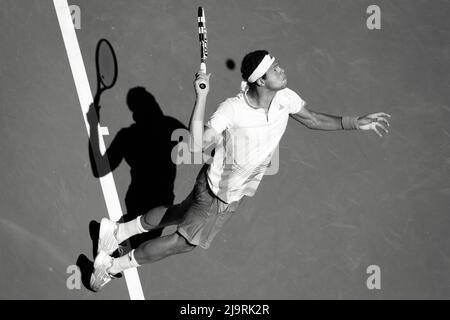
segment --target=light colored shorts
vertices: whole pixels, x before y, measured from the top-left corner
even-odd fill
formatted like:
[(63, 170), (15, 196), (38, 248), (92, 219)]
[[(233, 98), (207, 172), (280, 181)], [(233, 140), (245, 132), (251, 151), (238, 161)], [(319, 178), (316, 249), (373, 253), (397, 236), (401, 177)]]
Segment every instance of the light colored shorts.
[(185, 208), (186, 212), (182, 223), (178, 225), (177, 232), (187, 240), (190, 244), (199, 246), (205, 249), (209, 248), (211, 242), (224, 225), (236, 211), (241, 200), (228, 204), (219, 199), (210, 189), (207, 180), (206, 176), (208, 165), (204, 165), (200, 171), (197, 177), (195, 185), (192, 191), (189, 195), (180, 205)]

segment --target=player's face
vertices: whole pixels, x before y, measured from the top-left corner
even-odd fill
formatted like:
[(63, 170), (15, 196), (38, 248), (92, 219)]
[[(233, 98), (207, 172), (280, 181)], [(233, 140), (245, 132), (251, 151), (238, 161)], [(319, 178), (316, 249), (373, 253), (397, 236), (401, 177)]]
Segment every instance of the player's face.
[(287, 78), (283, 68), (279, 65), (279, 61), (275, 60), (270, 68), (266, 73), (266, 75), (265, 84), (268, 89), (275, 91), (281, 90), (287, 87)]

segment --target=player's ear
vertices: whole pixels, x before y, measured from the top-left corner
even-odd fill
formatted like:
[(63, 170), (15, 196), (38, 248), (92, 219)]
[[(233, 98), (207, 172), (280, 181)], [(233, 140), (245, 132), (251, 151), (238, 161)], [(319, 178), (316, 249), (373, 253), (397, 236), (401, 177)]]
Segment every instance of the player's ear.
[(265, 82), (263, 78), (261, 76), (255, 83), (259, 86), (261, 87), (264, 86)]

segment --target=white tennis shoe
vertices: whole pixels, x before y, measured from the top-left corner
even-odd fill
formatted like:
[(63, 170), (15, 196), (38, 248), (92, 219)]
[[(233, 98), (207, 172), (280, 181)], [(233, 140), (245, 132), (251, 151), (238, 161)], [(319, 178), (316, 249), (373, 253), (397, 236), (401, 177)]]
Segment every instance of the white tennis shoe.
[(90, 285), (92, 289), (96, 292), (101, 290), (104, 286), (115, 277), (107, 271), (112, 267), (114, 258), (110, 256), (104, 251), (100, 251), (95, 259), (94, 264), (94, 271), (91, 276), (90, 281)]
[(99, 238), (98, 243), (98, 247), (97, 252), (99, 253), (102, 251), (109, 255), (119, 248), (119, 244), (116, 238), (117, 231), (119, 226), (118, 223), (112, 221), (106, 218), (102, 218), (100, 225)]

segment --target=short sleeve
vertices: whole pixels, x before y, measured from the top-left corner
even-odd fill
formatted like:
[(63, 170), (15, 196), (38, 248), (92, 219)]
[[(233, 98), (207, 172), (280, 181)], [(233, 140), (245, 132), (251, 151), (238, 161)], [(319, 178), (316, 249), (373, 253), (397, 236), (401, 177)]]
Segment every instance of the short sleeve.
[(221, 134), (225, 130), (232, 127), (233, 119), (234, 112), (233, 111), (232, 104), (226, 101), (219, 105), (218, 109), (215, 111), (206, 124), (206, 126), (214, 129), (217, 133)]
[(284, 102), (288, 107), (289, 105), (289, 113), (291, 114), (298, 113), (306, 104), (306, 103), (297, 93), (292, 90), (288, 88), (287, 88), (285, 89), (284, 89), (282, 93), (283, 93)]

